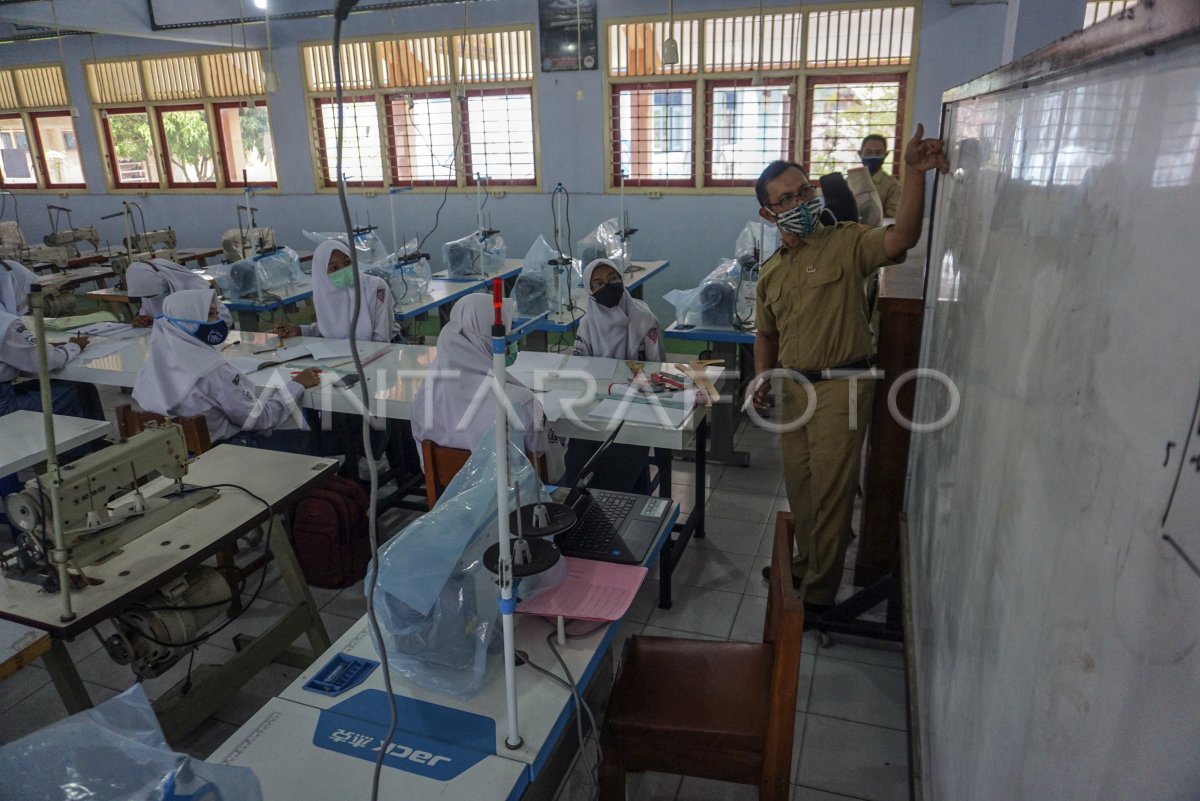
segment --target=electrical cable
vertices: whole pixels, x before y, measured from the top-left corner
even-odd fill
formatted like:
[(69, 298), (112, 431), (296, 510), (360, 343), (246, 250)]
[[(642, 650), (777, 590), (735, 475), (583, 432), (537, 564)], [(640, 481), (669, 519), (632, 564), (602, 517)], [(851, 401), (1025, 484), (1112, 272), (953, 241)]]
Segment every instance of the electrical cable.
[(594, 785), (598, 790), (598, 769), (602, 759), (603, 753), (598, 739), (599, 731), (589, 705), (584, 702), (573, 677), (565, 661), (556, 646), (557, 629), (556, 625), (547, 620), (547, 624), (551, 626), (551, 630), (546, 639), (547, 643), (569, 682), (576, 706), (577, 733), (579, 738), (581, 758), (584, 758), (585, 744), (582, 728), (582, 718), (581, 711), (586, 713), (591, 724), (593, 732), (597, 736), (596, 744), (597, 750), (595, 762), (589, 771), (592, 776)]
[[(350, 347), (363, 405), (362, 439), (369, 475), (368, 531), (372, 556), (378, 553), (378, 538), (376, 512), (378, 497), (378, 469), (370, 439), (370, 395), (361, 356), (358, 351), (356, 337), (357, 326), (362, 310), (361, 276), (357, 248), (351, 247), (351, 266), (354, 278), (354, 303), (349, 333)], [(344, 108), (344, 91), (340, 45), (342, 24), (356, 0), (338, 0), (335, 16), (332, 45), (337, 111), (336, 142), (337, 190), (348, 242), (353, 242), (353, 228), (348, 203), (343, 170)], [(383, 761), (396, 730), (398, 721), (398, 710), (392, 686), (386, 648), (374, 607), (374, 594), (379, 570), (369, 570), (365, 588), (369, 627), (384, 668), (382, 673), (389, 712), (389, 724), (374, 765), (372, 777), (371, 801), (377, 801)]]

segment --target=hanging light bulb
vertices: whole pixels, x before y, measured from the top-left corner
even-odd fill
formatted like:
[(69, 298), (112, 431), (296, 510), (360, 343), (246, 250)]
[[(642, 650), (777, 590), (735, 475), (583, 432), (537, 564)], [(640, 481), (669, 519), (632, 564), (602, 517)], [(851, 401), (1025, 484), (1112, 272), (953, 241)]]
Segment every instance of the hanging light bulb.
[(680, 63), (679, 48), (678, 43), (674, 36), (673, 19), (673, 0), (669, 0), (668, 38), (663, 42), (662, 55), (662, 63), (665, 65), (674, 65)]

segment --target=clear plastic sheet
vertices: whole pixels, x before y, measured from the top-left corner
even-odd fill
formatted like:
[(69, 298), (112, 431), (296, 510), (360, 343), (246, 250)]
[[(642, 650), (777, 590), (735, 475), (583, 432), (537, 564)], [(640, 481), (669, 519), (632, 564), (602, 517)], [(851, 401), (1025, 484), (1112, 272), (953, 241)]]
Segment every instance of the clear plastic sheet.
[(250, 768), (207, 763), (173, 751), (166, 742), (152, 708), (140, 683), (95, 707), (52, 724), (0, 749), (0, 796), (7, 801), (175, 801), (186, 799), (236, 799), (240, 801), (263, 801), (259, 781)]
[(552, 290), (553, 284), (554, 266), (550, 262), (560, 257), (546, 242), (543, 236), (539, 235), (527, 253), (523, 261), (521, 272), (514, 285), (513, 292), (517, 308), (517, 314), (522, 317), (531, 317), (548, 310), (554, 300)]
[(305, 276), (301, 269), (297, 253), (289, 247), (281, 247), (269, 253), (259, 255), (230, 264), (221, 264), (208, 268), (208, 272), (214, 277), (223, 297), (230, 299), (252, 299), (264, 294), (277, 294), (302, 282)]
[(609, 258), (619, 265), (623, 265), (628, 257), (628, 241), (622, 243), (620, 236), (621, 227), (617, 218), (611, 218), (602, 223), (577, 243), (577, 251), (580, 262), (585, 266), (597, 258)]
[(736, 259), (725, 259), (695, 288), (684, 290), (676, 289), (664, 295), (664, 299), (676, 308), (676, 324), (681, 327), (731, 328), (748, 320), (753, 313), (753, 294), (747, 300), (744, 290), (754, 280)]
[(481, 237), (478, 230), (467, 236), (444, 244), (442, 250), (442, 260), (451, 276), (491, 275), (501, 272), (505, 266), (506, 248), (503, 238), (497, 233), (487, 237)]
[(773, 224), (767, 223), (763, 220), (753, 221), (747, 223), (736, 239), (735, 248), (735, 257), (744, 267), (747, 262), (745, 257), (749, 257), (760, 265), (765, 262), (779, 247), (779, 241), (778, 228)]
[[(375, 592), (375, 607), (390, 664), (400, 675), (422, 687), (468, 698), (482, 687), (490, 664), (500, 659), (495, 633), (499, 619), (499, 591), (494, 575), (483, 566), (482, 557), (488, 546), (498, 541), (496, 480), (498, 469), (492, 428), (460, 471), (455, 475), (436, 506), (382, 546), (370, 569), (379, 569)], [(519, 484), (522, 504), (549, 498), (519, 445), (509, 442), (510, 485)], [(566, 573), (561, 559), (551, 571), (521, 580), (517, 588), (518, 597), (529, 597), (559, 584)], [(516, 492), (510, 489), (510, 506), (516, 509)]]

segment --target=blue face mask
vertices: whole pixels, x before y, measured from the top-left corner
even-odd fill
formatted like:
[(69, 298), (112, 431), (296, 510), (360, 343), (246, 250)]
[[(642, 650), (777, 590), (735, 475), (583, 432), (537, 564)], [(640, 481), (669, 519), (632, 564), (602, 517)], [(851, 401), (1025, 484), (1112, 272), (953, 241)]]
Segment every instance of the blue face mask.
[(885, 159), (885, 156), (871, 157), (864, 156), (860, 158), (863, 166), (867, 167), (872, 174), (876, 173), (880, 170)]
[(197, 339), (210, 345), (218, 345), (226, 340), (228, 333), (228, 324), (223, 320), (217, 320), (217, 321), (201, 323), (194, 335)]

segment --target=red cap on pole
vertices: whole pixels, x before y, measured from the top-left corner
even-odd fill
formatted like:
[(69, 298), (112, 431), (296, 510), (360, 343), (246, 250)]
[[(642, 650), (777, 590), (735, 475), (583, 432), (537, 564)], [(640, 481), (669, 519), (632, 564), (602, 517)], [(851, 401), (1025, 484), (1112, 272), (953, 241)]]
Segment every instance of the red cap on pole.
[(495, 312), (494, 325), (503, 325), (502, 311), (503, 299), (503, 280), (500, 276), (493, 279), (493, 285), (492, 289), (493, 295), (493, 304)]

